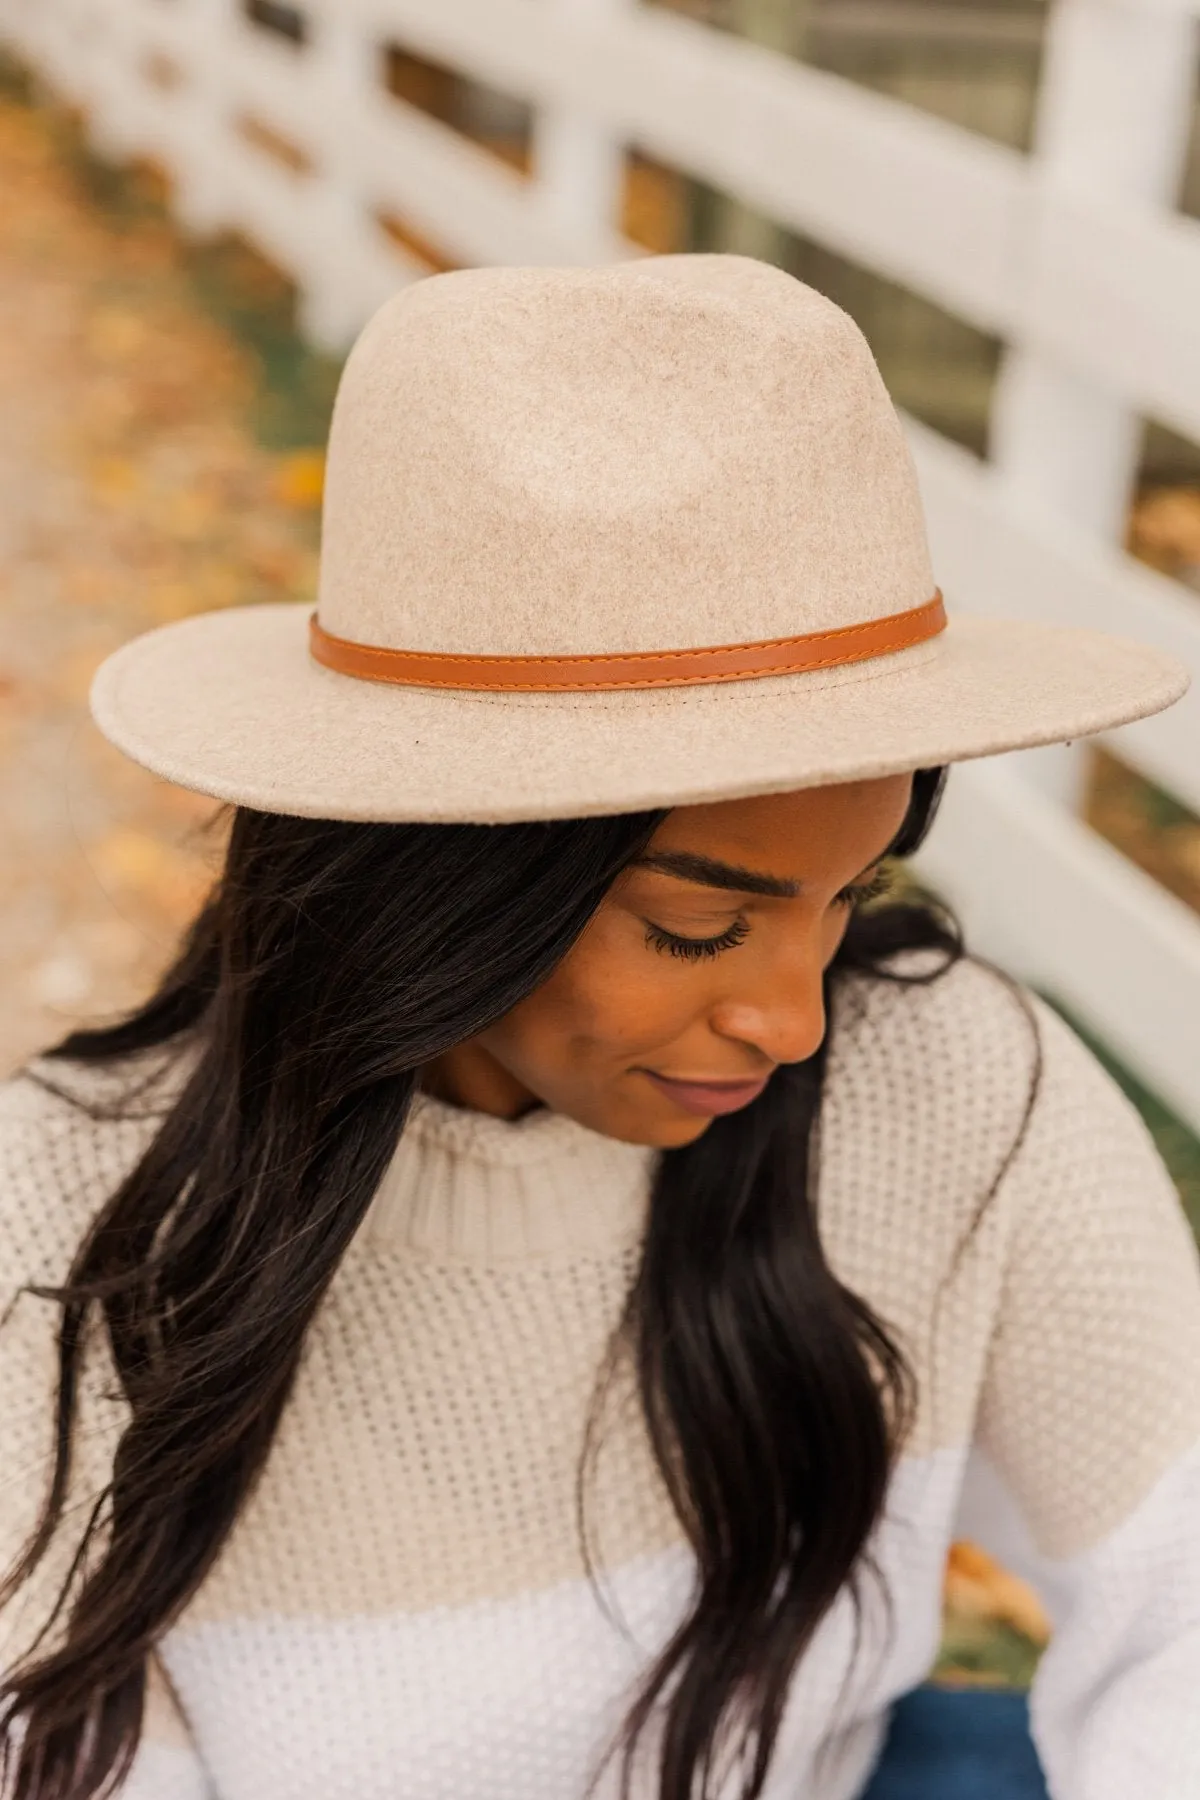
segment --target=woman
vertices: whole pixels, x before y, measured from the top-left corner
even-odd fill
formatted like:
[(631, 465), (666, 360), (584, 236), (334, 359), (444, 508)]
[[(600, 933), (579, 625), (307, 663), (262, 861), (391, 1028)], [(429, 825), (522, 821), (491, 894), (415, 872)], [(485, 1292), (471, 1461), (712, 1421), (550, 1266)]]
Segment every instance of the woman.
[(1044, 1790), (1022, 1718), (1007, 1718), (976, 1782), (950, 1736), (924, 1747), (943, 1567), (972, 1451), (1045, 1589), (1056, 1627), (1032, 1696), (1032, 1730), (1055, 1800), (1200, 1793), (1194, 1702), (1200, 1670), (1200, 1272), (1170, 1181), (1136, 1112), (1042, 1000), (966, 953), (944, 907), (880, 890), (930, 826), (948, 762), (1103, 729), (1168, 706), (1188, 684), (1173, 660), (1123, 638), (946, 615), (932, 580), (911, 460), (868, 348), (843, 313), (780, 271), (738, 256), (678, 256), (601, 269), (484, 269), (426, 278), (381, 309), (348, 359), (331, 428), (319, 606), (230, 608), (145, 633), (100, 667), (91, 708), (109, 738), (153, 771), (228, 803), (224, 870), (156, 994), (124, 1021), (72, 1034), (0, 1088), (3, 1445), (4, 1685), (13, 1800), (92, 1800), (115, 1778), (135, 1800), (521, 1800), (1025, 1797)]

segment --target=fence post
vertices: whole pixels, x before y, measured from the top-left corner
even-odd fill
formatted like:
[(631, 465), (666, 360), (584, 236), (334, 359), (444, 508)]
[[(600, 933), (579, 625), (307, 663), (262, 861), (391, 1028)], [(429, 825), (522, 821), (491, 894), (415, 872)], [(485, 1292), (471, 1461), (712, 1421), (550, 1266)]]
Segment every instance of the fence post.
[[(539, 204), (549, 219), (562, 224), (577, 239), (590, 229), (601, 233), (618, 227), (621, 209), (624, 179), (624, 145), (614, 139), (606, 125), (581, 114), (575, 109), (544, 103), (535, 110), (533, 129), (533, 159)], [(543, 0), (547, 6), (556, 6), (560, 13), (585, 19), (607, 17), (629, 10), (630, 0)]]
[[(787, 56), (802, 58), (807, 43), (814, 11), (813, 0), (732, 0), (730, 24), (744, 40)], [(717, 249), (782, 264), (789, 233), (733, 195), (718, 194), (714, 210), (713, 241)]]
[(323, 0), (311, 8), (312, 39), (305, 53), (314, 103), (313, 136), (316, 164), (306, 205), (310, 241), (304, 270), (298, 272), (300, 289), (299, 322), (304, 335), (317, 347), (334, 355), (345, 351), (372, 310), (375, 296), (369, 268), (379, 248), (370, 207), (370, 184), (362, 167), (356, 126), (370, 108), (378, 76), (377, 49), (366, 18), (340, 0)]
[[(1058, 195), (1170, 206), (1181, 176), (1191, 116), (1194, 73), (1193, 22), (1184, 15), (1117, 0), (1055, 0), (1050, 8), (1032, 159), (1036, 182), (1035, 205), (1052, 207)], [(1026, 322), (1029, 338), (1008, 348), (1004, 358), (992, 406), (991, 456), (1015, 510), (1051, 511), (1110, 543), (1122, 544), (1139, 451), (1141, 421), (1126, 403), (1038, 348), (1035, 317)], [(1082, 744), (1019, 753), (1014, 765), (1023, 778), (1078, 812), (1087, 754)], [(1029, 242), (1036, 242), (1036, 219), (1029, 219)]]
[(236, 65), (239, 24), (236, 0), (177, 0), (181, 24), (187, 40), (186, 83), (179, 96), (180, 117), (172, 138), (173, 212), (184, 230), (198, 238), (214, 234), (228, 222), (230, 190), (237, 176), (230, 168), (230, 68)]
[[(1184, 14), (1116, 0), (1056, 0), (1050, 10), (1033, 156), (1039, 192), (1051, 206), (1057, 194), (1170, 207), (1181, 176), (1190, 124), (1194, 75), (1194, 22)], [(1109, 542), (1121, 542), (1136, 460), (1140, 422), (1121, 401), (1039, 351), (1036, 341), (1013, 346), (1005, 358), (993, 406), (992, 459), (1016, 501), (1055, 511)], [(1036, 335), (1036, 317), (1027, 326)]]

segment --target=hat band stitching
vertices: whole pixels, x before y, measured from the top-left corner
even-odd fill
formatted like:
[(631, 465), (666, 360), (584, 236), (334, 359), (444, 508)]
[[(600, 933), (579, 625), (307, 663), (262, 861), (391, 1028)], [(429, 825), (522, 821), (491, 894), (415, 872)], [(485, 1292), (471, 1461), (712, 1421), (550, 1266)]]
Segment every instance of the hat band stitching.
[[(789, 637), (686, 650), (580, 654), (495, 656), (404, 650), (358, 643), (324, 631), (314, 610), (310, 616), (309, 649), (314, 659), (337, 672), (359, 678), (413, 686), (501, 691), (586, 691), (697, 684), (805, 672), (865, 660), (913, 646), (939, 634), (947, 623), (941, 591), (936, 588), (931, 599), (918, 607), (858, 624)], [(831, 655), (819, 656), (816, 651), (833, 643), (842, 646)], [(585, 670), (596, 671), (590, 678), (580, 678)]]

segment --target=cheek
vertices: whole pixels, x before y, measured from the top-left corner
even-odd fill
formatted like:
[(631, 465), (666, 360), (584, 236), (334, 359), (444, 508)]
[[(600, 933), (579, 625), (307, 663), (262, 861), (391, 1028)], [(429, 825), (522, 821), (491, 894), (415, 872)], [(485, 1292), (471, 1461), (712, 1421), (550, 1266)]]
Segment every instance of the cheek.
[(646, 950), (640, 929), (625, 919), (610, 921), (600, 918), (547, 981), (500, 1022), (506, 1046), (540, 1057), (559, 1056), (577, 1063), (584, 1060), (620, 1061), (631, 1053), (667, 1042), (683, 1032), (701, 1008), (695, 980), (688, 981), (678, 965)]

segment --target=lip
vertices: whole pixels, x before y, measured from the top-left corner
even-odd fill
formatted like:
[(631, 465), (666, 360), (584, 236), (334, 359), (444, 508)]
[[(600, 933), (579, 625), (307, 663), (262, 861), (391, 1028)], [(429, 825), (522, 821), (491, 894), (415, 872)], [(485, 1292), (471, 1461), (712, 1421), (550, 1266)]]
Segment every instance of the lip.
[(769, 1075), (750, 1082), (738, 1083), (716, 1083), (675, 1081), (647, 1070), (642, 1071), (657, 1088), (684, 1111), (697, 1116), (717, 1116), (735, 1111), (749, 1104), (761, 1094), (770, 1079)]

